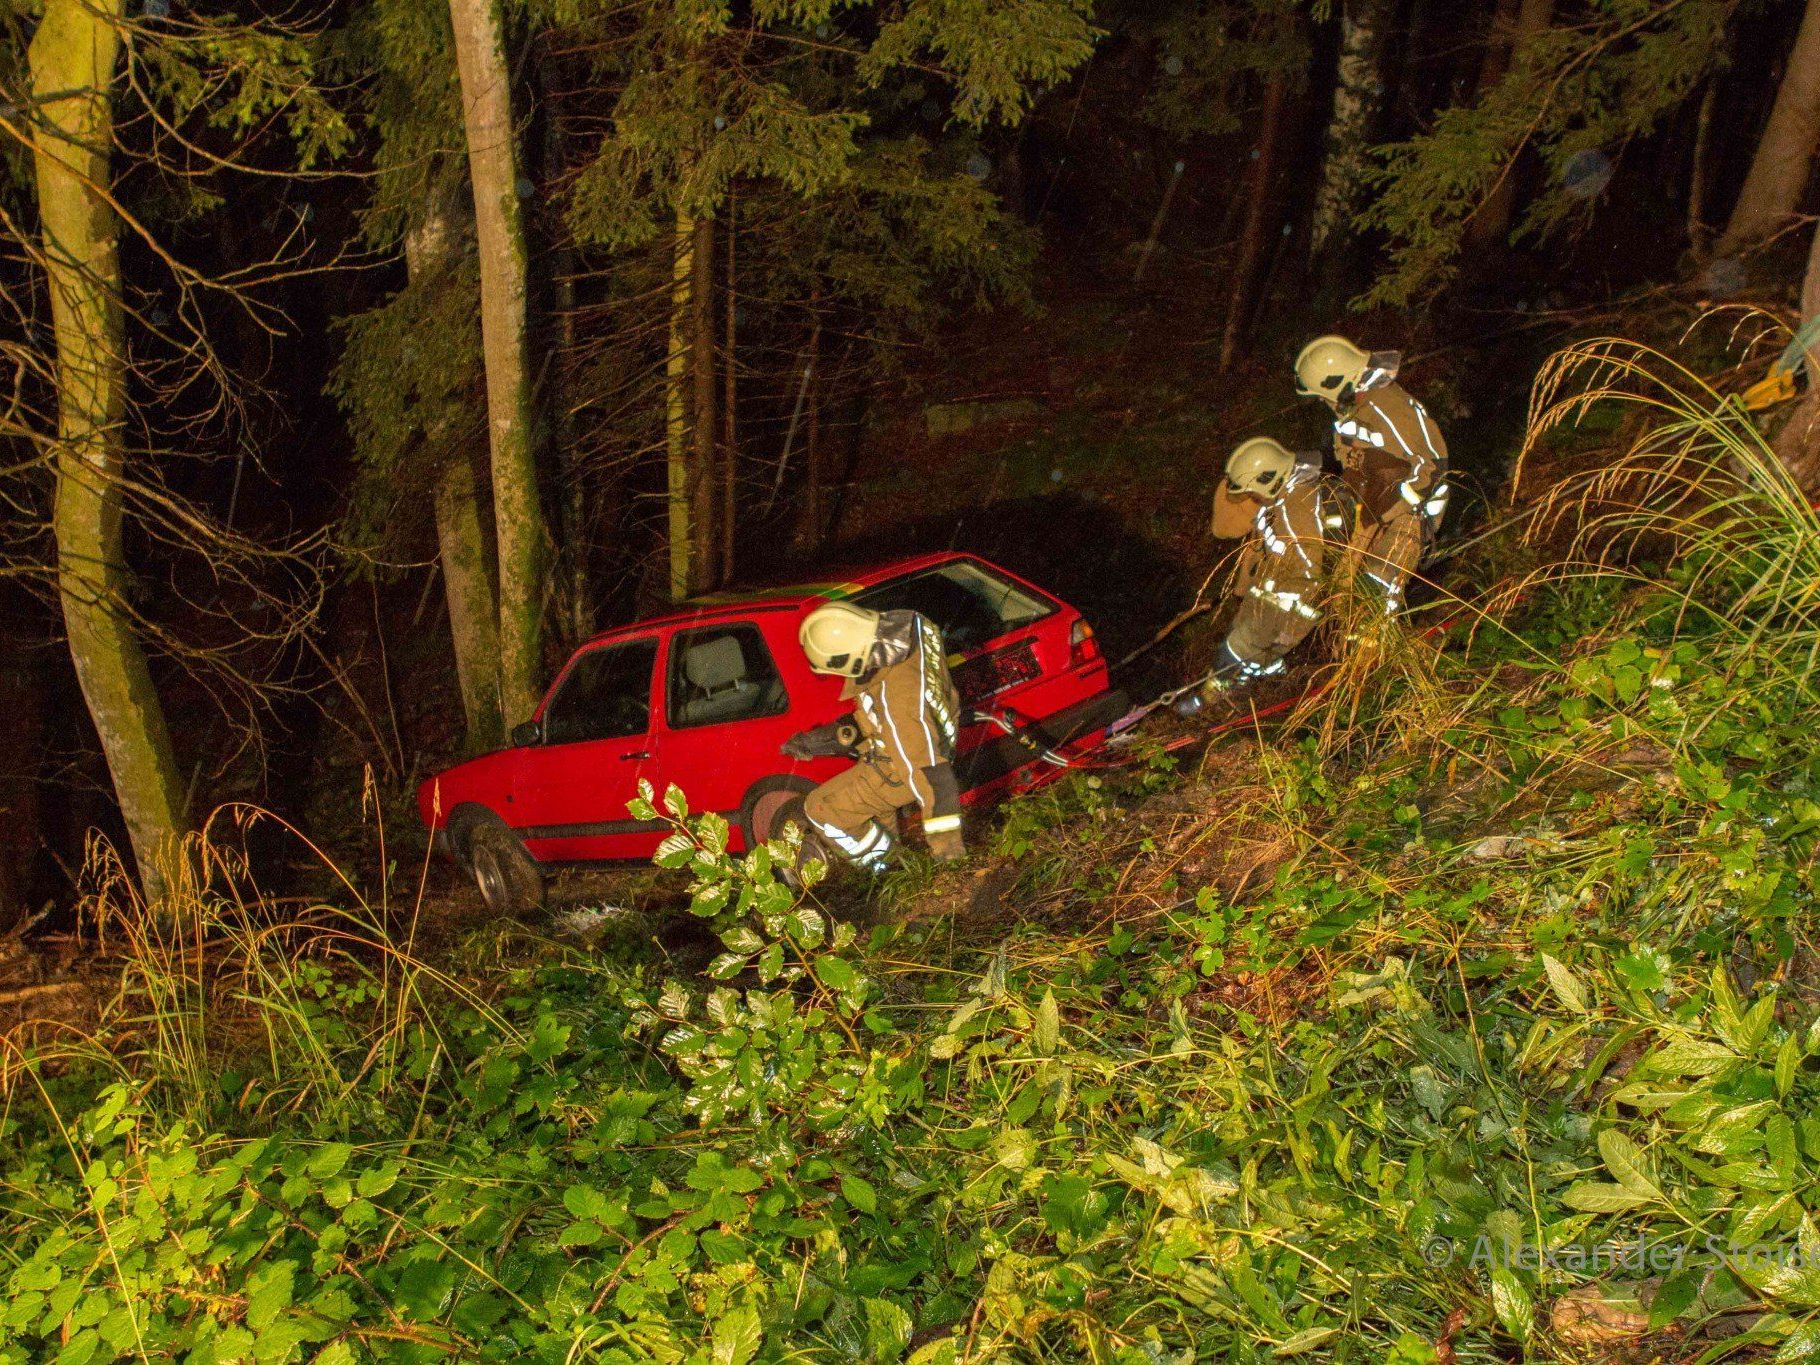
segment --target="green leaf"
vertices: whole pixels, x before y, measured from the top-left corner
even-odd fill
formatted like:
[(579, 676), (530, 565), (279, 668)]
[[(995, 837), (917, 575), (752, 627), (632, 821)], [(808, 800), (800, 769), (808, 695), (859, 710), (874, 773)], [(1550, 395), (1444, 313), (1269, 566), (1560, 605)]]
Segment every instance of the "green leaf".
[(691, 860), (695, 851), (694, 839), (684, 831), (676, 831), (662, 840), (653, 856), (653, 861), (656, 865), (669, 869), (681, 868)]
[(296, 1264), (290, 1261), (276, 1261), (264, 1266), (247, 1279), (249, 1288), (245, 1318), (246, 1325), (255, 1332), (264, 1332), (292, 1302)]
[(840, 1180), (841, 1193), (848, 1202), (865, 1214), (874, 1214), (877, 1209), (877, 1198), (875, 1189), (869, 1182), (857, 1176), (843, 1175)]
[(757, 1311), (749, 1305), (740, 1305), (723, 1314), (714, 1324), (711, 1333), (711, 1358), (714, 1365), (745, 1365), (755, 1357), (762, 1340), (762, 1325)]
[(334, 1142), (326, 1144), (311, 1157), (305, 1168), (308, 1174), (319, 1179), (325, 1179), (339, 1173), (346, 1164), (351, 1154), (352, 1148), (348, 1143)]
[(890, 1362), (898, 1360), (909, 1343), (914, 1327), (913, 1319), (904, 1309), (886, 1299), (868, 1298), (864, 1302), (866, 1321), (867, 1348), (872, 1362)]
[(1306, 1353), (1327, 1342), (1338, 1334), (1339, 1329), (1332, 1327), (1311, 1327), (1296, 1333), (1276, 1346), (1272, 1353), (1276, 1358), (1290, 1357)]
[(1650, 1302), (1649, 1309), (1650, 1330), (1657, 1332), (1677, 1319), (1695, 1303), (1708, 1271), (1704, 1266), (1693, 1266), (1679, 1271), (1666, 1279)]
[(1783, 1040), (1778, 1051), (1775, 1066), (1775, 1083), (1778, 1096), (1787, 1096), (1793, 1087), (1802, 1058), (1802, 1048), (1796, 1037), (1792, 1033)]
[(1575, 1014), (1584, 1014), (1589, 1011), (1584, 991), (1578, 980), (1564, 964), (1550, 954), (1544, 953), (1540, 957), (1552, 991), (1566, 1009)]
[(815, 972), (823, 985), (834, 991), (848, 991), (858, 983), (858, 974), (851, 964), (841, 957), (830, 955), (821, 958), (815, 962)]
[(1533, 1304), (1529, 1292), (1512, 1269), (1504, 1265), (1493, 1265), (1490, 1272), (1493, 1306), (1500, 1323), (1519, 1341), (1527, 1341), (1533, 1322)]
[(1052, 988), (1046, 990), (1037, 1010), (1033, 1032), (1033, 1045), (1038, 1055), (1049, 1056), (1055, 1054), (1059, 1041), (1059, 1010)]
[(1629, 1137), (1615, 1129), (1608, 1128), (1597, 1134), (1597, 1144), (1605, 1166), (1623, 1187), (1648, 1199), (1659, 1200), (1662, 1196), (1654, 1181), (1648, 1175), (1640, 1150)]
[(604, 1193), (587, 1185), (572, 1185), (563, 1194), (563, 1204), (570, 1214), (579, 1219), (598, 1219), (607, 1212), (608, 1200)]
[(1560, 1198), (1567, 1207), (1586, 1212), (1620, 1212), (1649, 1201), (1649, 1196), (1640, 1194), (1622, 1185), (1593, 1182), (1580, 1182), (1569, 1188)]
[(1648, 1055), (1648, 1063), (1653, 1070), (1667, 1075), (1711, 1075), (1735, 1063), (1740, 1059), (1732, 1050), (1720, 1044), (1688, 1039), (1672, 1041)]
[(760, 951), (765, 945), (765, 941), (751, 926), (739, 925), (725, 931), (721, 935), (722, 942), (730, 952), (747, 955)]

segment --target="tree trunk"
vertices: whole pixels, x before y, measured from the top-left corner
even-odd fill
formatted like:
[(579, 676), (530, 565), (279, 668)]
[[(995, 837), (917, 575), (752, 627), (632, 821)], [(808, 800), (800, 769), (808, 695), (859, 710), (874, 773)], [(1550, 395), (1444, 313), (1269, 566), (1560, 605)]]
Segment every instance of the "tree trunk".
[(1316, 193), (1310, 253), (1320, 257), (1332, 242), (1350, 235), (1350, 218), (1370, 160), (1369, 152), (1384, 94), (1381, 55), (1391, 7), (1387, 0), (1344, 0), (1341, 19), (1341, 37), (1334, 102), (1326, 136), (1322, 178)]
[(694, 591), (708, 591), (718, 580), (718, 484), (715, 474), (717, 444), (714, 325), (712, 285), (714, 222), (705, 216), (696, 220), (691, 250), (690, 321), (689, 361), (692, 381), (691, 428), (693, 455), (691, 506), (696, 511)]
[(497, 747), (504, 733), (499, 697), (497, 600), (483, 516), (479, 473), (465, 449), (447, 451), (436, 479), (435, 520), (458, 680), (466, 723), (468, 753)]
[(669, 592), (672, 602), (689, 598), (695, 581), (695, 519), (691, 503), (694, 486), (688, 413), (689, 397), (689, 352), (693, 317), (691, 305), (694, 277), (695, 222), (691, 214), (678, 210), (674, 231), (670, 313), (666, 362), (665, 417), (667, 475)]
[(526, 252), (500, 0), (449, 0), (461, 90), (479, 259), (482, 340), (486, 375), (490, 457), (499, 583), (499, 688), (505, 721), (510, 725), (531, 716), (542, 690), (543, 569), (547, 536), (538, 492), (526, 333)]
[(1808, 1), (1772, 110), (1738, 199), (1715, 251), (1725, 257), (1762, 241), (1786, 226), (1796, 211), (1808, 181), (1816, 146), (1820, 144), (1820, 0)]
[(1499, 84), (1508, 71), (1516, 38), (1520, 0), (1496, 0), (1489, 33), (1474, 87), (1474, 100), (1480, 101)]
[(1705, 90), (1697, 113), (1695, 138), (1688, 178), (1687, 231), (1689, 246), (1696, 260), (1705, 260), (1709, 254), (1710, 232), (1706, 219), (1712, 127), (1719, 89), (1719, 73), (1715, 72), (1708, 77)]
[[(476, 752), (496, 746), (503, 736), (498, 661), (498, 605), (495, 572), (482, 511), (483, 491), (479, 473), (468, 451), (457, 447), (447, 417), (432, 420), (423, 437), (438, 465), (434, 493), (435, 523), (459, 688), (464, 712), (467, 751)], [(440, 201), (429, 206), (422, 221), (406, 235), (405, 253), (408, 276), (418, 288), (441, 288), (449, 274), (456, 245), (450, 204)]]
[[(1467, 224), (1465, 240), (1469, 251), (1506, 243), (1509, 237), (1516, 208), (1516, 163), (1514, 159), (1505, 168), (1485, 201)], [(1555, 0), (1521, 0), (1500, 79), (1520, 57), (1524, 49), (1549, 30), (1553, 20)]]
[(1249, 298), (1264, 252), (1268, 208), (1272, 201), (1288, 86), (1288, 72), (1276, 71), (1267, 80), (1257, 159), (1237, 257), (1234, 264), (1227, 319), (1220, 352), (1219, 371), (1225, 373), (1231, 369), (1249, 312)]
[(724, 307), (725, 337), (722, 364), (724, 390), (722, 399), (723, 443), (720, 466), (721, 496), (720, 524), (721, 540), (720, 568), (723, 584), (733, 581), (736, 571), (735, 559), (737, 447), (736, 402), (737, 398), (736, 341), (736, 241), (733, 200), (730, 194), (724, 215), (727, 256)]
[(805, 476), (800, 503), (797, 536), (799, 544), (811, 551), (818, 549), (822, 539), (826, 478), (820, 418), (820, 376), (815, 373), (812, 359), (805, 395), (806, 421), (804, 468)]
[[(1805, 350), (1808, 390), (1774, 439), (1772, 448), (1798, 485), (1810, 494), (1820, 486), (1820, 338)], [(1801, 324), (1820, 317), (1820, 227), (1816, 227), (1810, 248), (1801, 301)]]
[(102, 746), (148, 901), (164, 894), (163, 868), (186, 825), (184, 793), (162, 707), (126, 606), (122, 487), (127, 381), (123, 306), (115, 214), (107, 201), (113, 132), (110, 92), (119, 51), (123, 0), (47, 0), (28, 55), (36, 110), (34, 170), (55, 338), (58, 421), (54, 523), (59, 594), (75, 671)]

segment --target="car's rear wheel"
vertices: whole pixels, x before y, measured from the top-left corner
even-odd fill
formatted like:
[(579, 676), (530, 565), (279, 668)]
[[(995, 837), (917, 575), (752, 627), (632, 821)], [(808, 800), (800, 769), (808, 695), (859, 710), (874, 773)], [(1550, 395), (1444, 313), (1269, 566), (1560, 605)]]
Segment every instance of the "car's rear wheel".
[(515, 834), (503, 825), (487, 823), (476, 827), (468, 836), (465, 861), (471, 877), (489, 911), (499, 916), (516, 916), (534, 911), (544, 903), (544, 881), (542, 871)]
[(816, 785), (801, 777), (775, 776), (761, 780), (748, 792), (742, 816), (742, 826), (747, 849), (751, 849), (778, 836), (786, 824), (794, 822), (807, 834), (807, 824), (802, 807), (802, 800)]

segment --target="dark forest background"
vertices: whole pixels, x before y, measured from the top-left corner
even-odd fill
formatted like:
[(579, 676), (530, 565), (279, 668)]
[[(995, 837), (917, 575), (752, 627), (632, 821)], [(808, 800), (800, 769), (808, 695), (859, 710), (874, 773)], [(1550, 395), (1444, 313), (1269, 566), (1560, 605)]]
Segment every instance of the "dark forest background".
[[(1691, 342), (1743, 387), (1799, 325), (1820, 104), (1820, 0), (1133, 0), (914, 0), (899, 4), (350, 0), (320, 8), (149, 0), (0, 0), (0, 544), (0, 927), (74, 897), (92, 831), (141, 854), (226, 801), (257, 802), (359, 858), (374, 802), (410, 850), (409, 789), (440, 763), (498, 742), (574, 643), (675, 597), (917, 547), (978, 547), (1070, 594), (1116, 646), (1139, 640), (1187, 601), (1204, 570), (1201, 500), (1229, 443), (1264, 426), (1316, 443), (1321, 416), (1293, 406), (1287, 362), (1308, 336), (1337, 329), (1406, 353), (1411, 381), (1445, 425), (1472, 495), (1452, 531), (1465, 536), (1507, 492), (1537, 362), (1564, 337), (1615, 327), (1675, 339), (1712, 306), (1735, 307)], [(96, 254), (72, 263), (49, 223), (71, 206)], [(1807, 470), (1806, 424), (1792, 419), (1779, 450)], [(98, 32), (120, 50), (85, 79)], [(92, 305), (59, 319), (58, 291)]]

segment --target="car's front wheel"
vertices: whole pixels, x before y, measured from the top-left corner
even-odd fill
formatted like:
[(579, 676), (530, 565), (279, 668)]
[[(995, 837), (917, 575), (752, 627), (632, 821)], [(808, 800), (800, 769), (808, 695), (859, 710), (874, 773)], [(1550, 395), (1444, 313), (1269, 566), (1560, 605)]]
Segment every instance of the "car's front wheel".
[(540, 868), (514, 833), (503, 825), (487, 823), (474, 829), (467, 839), (466, 864), (474, 883), (489, 911), (502, 916), (522, 915), (542, 906), (544, 898), (544, 878)]

